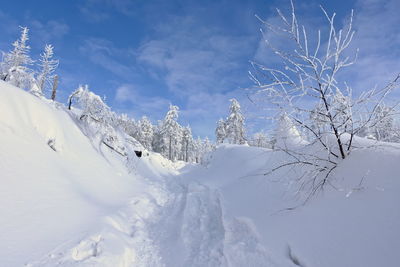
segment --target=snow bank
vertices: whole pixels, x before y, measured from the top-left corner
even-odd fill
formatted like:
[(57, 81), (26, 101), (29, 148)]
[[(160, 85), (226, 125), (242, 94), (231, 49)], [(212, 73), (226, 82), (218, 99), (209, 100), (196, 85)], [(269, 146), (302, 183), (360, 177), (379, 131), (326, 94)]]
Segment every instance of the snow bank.
[(63, 243), (77, 241), (85, 232), (92, 231), (101, 226), (101, 221), (105, 214), (110, 214), (126, 202), (129, 197), (133, 196), (144, 189), (143, 181), (128, 172), (121, 157), (104, 146), (97, 146), (89, 140), (63, 108), (36, 97), (22, 90), (0, 81), (0, 233), (1, 246), (0, 251), (1, 266), (21, 266), (30, 260), (36, 259)]
[(379, 147), (374, 146), (354, 152), (347, 160), (340, 163), (332, 178), (332, 183), (337, 189), (327, 186), (323, 192), (304, 205), (299, 206), (293, 210), (289, 209), (299, 204), (293, 181), (293, 172), (283, 170), (268, 176), (264, 176), (275, 162), (284, 156), (270, 150), (251, 147), (227, 145), (220, 146), (213, 154), (211, 163), (205, 169), (186, 170), (191, 178), (211, 186), (220, 192), (225, 211), (232, 216), (245, 219), (252, 224), (258, 233), (263, 246), (277, 259), (287, 259), (301, 266), (364, 266), (398, 266), (397, 252), (400, 247), (400, 231), (398, 224), (400, 217), (400, 210), (397, 203), (400, 203), (400, 178), (399, 173), (400, 145), (381, 143)]

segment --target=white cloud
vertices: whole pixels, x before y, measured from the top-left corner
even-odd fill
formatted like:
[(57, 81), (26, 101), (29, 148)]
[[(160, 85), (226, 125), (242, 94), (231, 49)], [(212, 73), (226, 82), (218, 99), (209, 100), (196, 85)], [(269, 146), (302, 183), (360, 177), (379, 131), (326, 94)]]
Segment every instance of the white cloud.
[(94, 63), (102, 67), (112, 73), (124, 79), (131, 77), (135, 74), (135, 68), (130, 64), (121, 63), (129, 57), (133, 57), (132, 53), (129, 49), (125, 49), (117, 48), (111, 41), (103, 39), (95, 38), (88, 38), (80, 48), (80, 52), (84, 55), (88, 57)]

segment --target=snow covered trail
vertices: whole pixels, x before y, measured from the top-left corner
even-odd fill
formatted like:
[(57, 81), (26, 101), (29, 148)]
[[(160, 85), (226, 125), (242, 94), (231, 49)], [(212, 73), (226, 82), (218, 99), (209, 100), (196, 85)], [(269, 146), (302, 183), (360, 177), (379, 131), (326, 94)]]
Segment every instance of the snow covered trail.
[(40, 260), (26, 265), (29, 266), (178, 266), (277, 266), (270, 258), (266, 250), (259, 244), (257, 236), (248, 220), (243, 218), (229, 218), (226, 214), (218, 192), (198, 182), (186, 179), (189, 174), (180, 175), (168, 175), (163, 179), (151, 180), (147, 193), (132, 198), (127, 205), (115, 214), (104, 218), (104, 228), (99, 232), (92, 233), (77, 244), (66, 244), (53, 251)]

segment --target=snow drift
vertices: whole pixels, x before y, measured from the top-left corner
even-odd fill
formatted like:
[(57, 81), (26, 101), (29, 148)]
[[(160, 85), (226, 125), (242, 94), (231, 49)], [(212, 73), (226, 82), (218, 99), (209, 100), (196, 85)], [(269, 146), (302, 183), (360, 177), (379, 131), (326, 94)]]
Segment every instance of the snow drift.
[(71, 241), (78, 236), (97, 228), (105, 214), (110, 214), (126, 202), (128, 198), (146, 187), (135, 176), (129, 173), (119, 155), (114, 153), (104, 146), (97, 146), (88, 139), (62, 106), (46, 102), (13, 86), (0, 81), (0, 175), (1, 179), (0, 194), (0, 219), (2, 247), (0, 250), (1, 266), (20, 266), (30, 260), (36, 259), (63, 243)]

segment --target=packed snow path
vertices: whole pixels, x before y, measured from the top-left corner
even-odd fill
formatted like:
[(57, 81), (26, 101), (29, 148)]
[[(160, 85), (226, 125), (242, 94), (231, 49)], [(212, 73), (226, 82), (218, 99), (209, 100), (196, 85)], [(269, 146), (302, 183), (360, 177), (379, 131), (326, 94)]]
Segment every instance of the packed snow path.
[(64, 244), (38, 261), (30, 263), (26, 266), (158, 266), (278, 266), (271, 261), (265, 248), (260, 245), (256, 236), (246, 219), (230, 218), (226, 215), (218, 192), (202, 184), (187, 179), (190, 173), (181, 175), (171, 175), (162, 179), (149, 181), (149, 188), (148, 193), (132, 198), (127, 205), (115, 214), (105, 218), (105, 227), (99, 232), (91, 233), (78, 243), (72, 243)]

